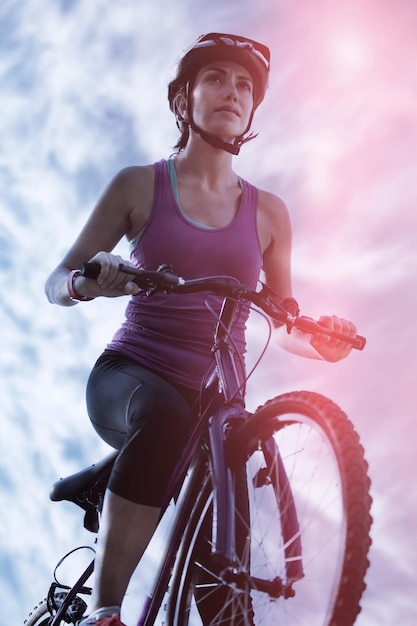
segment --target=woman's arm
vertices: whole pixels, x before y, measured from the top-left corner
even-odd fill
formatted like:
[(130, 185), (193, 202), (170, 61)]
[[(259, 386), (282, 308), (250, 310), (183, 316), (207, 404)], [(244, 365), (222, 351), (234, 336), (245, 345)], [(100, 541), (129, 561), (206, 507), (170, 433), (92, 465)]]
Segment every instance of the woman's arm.
[[(133, 237), (144, 225), (150, 214), (153, 198), (154, 173), (153, 166), (127, 168), (118, 173), (104, 192), (76, 240), (62, 260), (47, 279), (45, 286), (45, 292), (50, 302), (64, 306), (71, 306), (77, 302), (70, 296), (71, 286), (80, 297), (93, 298), (100, 296), (115, 297), (138, 292), (138, 287), (130, 281), (129, 276), (118, 272), (117, 268), (122, 259), (110, 253), (123, 236)], [(79, 269), (85, 261), (97, 261), (102, 266), (97, 281), (78, 276), (71, 280), (68, 290), (68, 279), (71, 271)]]
[[(259, 196), (259, 210), (258, 229), (260, 240), (266, 244), (263, 253), (263, 268), (267, 284), (284, 299), (292, 296), (291, 279), (291, 227), (287, 209), (282, 201), (274, 195), (260, 191)], [(288, 335), (285, 325), (274, 329), (274, 337), (281, 347), (290, 352), (305, 357), (326, 360), (332, 362), (338, 361), (348, 356), (353, 347), (339, 339), (332, 338), (327, 335), (313, 336), (295, 329)], [(356, 336), (356, 327), (350, 321), (342, 319), (334, 315), (330, 316), (326, 315), (320, 317), (319, 322), (328, 328), (352, 337)]]

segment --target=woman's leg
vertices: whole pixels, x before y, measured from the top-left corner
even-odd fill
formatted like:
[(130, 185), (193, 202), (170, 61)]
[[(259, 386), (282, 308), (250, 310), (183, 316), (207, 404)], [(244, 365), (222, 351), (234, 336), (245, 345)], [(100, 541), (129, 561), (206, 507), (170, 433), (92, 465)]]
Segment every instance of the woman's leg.
[(104, 606), (121, 606), (122, 601), (131, 577), (155, 530), (160, 512), (160, 508), (134, 503), (107, 490), (103, 510), (95, 562), (95, 581), (91, 611)]
[(99, 359), (90, 377), (87, 389), (87, 402), (90, 418), (96, 430), (105, 441), (120, 451), (112, 471), (105, 497), (98, 539), (92, 610), (113, 605), (120, 606), (131, 577), (156, 527), (167, 483), (186, 443), (191, 428), (192, 414), (190, 403), (193, 393), (185, 400), (184, 395), (166, 381), (122, 356), (113, 353)]

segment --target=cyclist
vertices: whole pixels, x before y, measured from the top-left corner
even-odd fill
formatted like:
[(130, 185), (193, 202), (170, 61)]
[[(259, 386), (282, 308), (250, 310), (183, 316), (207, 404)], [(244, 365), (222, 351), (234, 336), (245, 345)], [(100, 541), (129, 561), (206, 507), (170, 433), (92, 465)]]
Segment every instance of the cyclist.
[[(254, 113), (264, 97), (268, 81), (270, 55), (267, 47), (251, 40), (230, 34), (211, 33), (200, 37), (182, 56), (168, 90), (168, 99), (181, 134), (173, 157), (151, 165), (128, 167), (117, 174), (105, 191), (73, 246), (47, 280), (46, 291), (49, 301), (66, 307), (98, 297), (131, 296), (126, 311), (126, 319), (92, 369), (87, 388), (87, 407), (92, 424), (102, 438), (120, 452), (113, 469), (106, 494), (98, 540), (94, 590), (90, 616), (81, 621), (82, 626), (120, 626), (120, 608), (128, 582), (156, 526), (166, 484), (190, 432), (193, 402), (212, 357), (210, 351), (214, 318), (205, 305), (205, 294), (156, 294), (146, 299), (130, 276), (116, 271), (121, 258), (111, 252), (124, 235), (131, 243), (131, 264), (153, 271), (162, 263), (172, 264), (178, 274), (191, 278), (207, 275), (231, 275), (254, 290), (262, 268), (269, 286), (285, 298), (291, 297), (290, 257), (291, 229), (286, 205), (275, 195), (259, 190), (238, 176), (232, 168), (233, 155), (254, 135), (249, 134)], [(288, 350), (335, 362), (347, 356), (352, 348), (344, 341), (283, 332), (282, 336)], [(357, 331), (352, 323), (334, 316), (322, 316), (321, 323), (353, 337)], [(82, 277), (78, 269), (86, 259), (102, 265), (97, 281)], [(246, 318), (244, 314), (233, 335), (241, 364), (245, 349), (244, 335)]]

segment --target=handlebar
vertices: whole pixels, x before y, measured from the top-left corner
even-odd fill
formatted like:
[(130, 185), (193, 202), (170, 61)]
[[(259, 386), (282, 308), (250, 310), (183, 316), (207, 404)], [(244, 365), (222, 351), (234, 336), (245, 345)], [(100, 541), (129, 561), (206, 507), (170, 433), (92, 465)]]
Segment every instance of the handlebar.
[[(306, 333), (327, 335), (331, 337), (340, 339), (351, 345), (354, 349), (363, 350), (366, 344), (366, 338), (360, 335), (353, 337), (348, 336), (329, 329), (309, 317), (295, 315), (287, 309), (281, 297), (268, 287), (263, 285), (260, 291), (254, 291), (249, 289), (234, 278), (226, 276), (203, 277), (196, 279), (186, 279), (176, 275), (173, 269), (169, 266), (163, 265), (156, 271), (151, 271), (134, 268), (121, 263), (118, 267), (118, 271), (134, 276), (134, 282), (150, 296), (156, 292), (194, 293), (203, 291), (212, 293), (237, 300), (251, 302), (265, 312), (268, 316), (286, 326), (289, 333), (294, 328)], [(81, 269), (81, 274), (87, 278), (96, 279), (100, 272), (100, 265), (96, 263), (84, 263)]]

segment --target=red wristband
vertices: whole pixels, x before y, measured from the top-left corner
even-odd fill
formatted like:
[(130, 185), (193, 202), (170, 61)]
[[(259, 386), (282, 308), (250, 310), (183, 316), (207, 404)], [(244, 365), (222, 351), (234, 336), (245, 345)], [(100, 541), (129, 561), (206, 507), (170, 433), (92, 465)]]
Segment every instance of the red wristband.
[(81, 273), (80, 270), (73, 270), (69, 272), (67, 279), (67, 287), (68, 293), (71, 299), (75, 301), (90, 301), (94, 299), (93, 297), (82, 296), (76, 291), (75, 286), (75, 279), (82, 274)]

